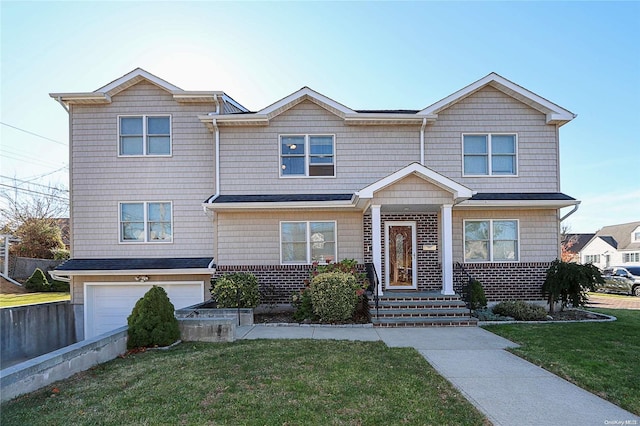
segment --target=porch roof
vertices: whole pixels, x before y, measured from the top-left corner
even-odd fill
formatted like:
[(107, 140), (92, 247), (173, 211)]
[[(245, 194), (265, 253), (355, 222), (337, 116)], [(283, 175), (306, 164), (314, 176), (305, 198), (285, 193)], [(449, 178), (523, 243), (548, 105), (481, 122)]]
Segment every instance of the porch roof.
[(356, 208), (356, 199), (353, 193), (330, 193), (328, 194), (257, 194), (227, 195), (212, 196), (203, 203), (204, 208), (216, 211), (221, 210), (266, 209), (295, 208), (313, 209), (332, 208), (345, 208), (352, 209)]
[(467, 200), (457, 206), (462, 207), (539, 207), (560, 208), (580, 204), (580, 201), (563, 193), (558, 192), (548, 193), (536, 193), (514, 192), (512, 193), (477, 193)]
[(117, 275), (150, 274), (158, 273), (175, 275), (184, 274), (209, 274), (215, 271), (214, 259), (211, 257), (200, 257), (198, 258), (110, 258), (88, 259), (70, 259), (56, 267), (52, 272), (55, 275), (62, 276), (85, 275)]

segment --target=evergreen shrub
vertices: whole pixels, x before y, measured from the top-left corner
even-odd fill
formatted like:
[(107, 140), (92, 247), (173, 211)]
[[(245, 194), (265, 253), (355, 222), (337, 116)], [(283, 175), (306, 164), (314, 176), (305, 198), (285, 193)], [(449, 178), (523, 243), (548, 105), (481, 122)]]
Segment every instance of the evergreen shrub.
[(541, 306), (524, 302), (525, 301), (504, 301), (495, 305), (492, 309), (493, 313), (499, 315), (513, 318), (520, 321), (540, 321), (545, 320), (547, 316), (547, 312), (545, 308)]
[(170, 301), (166, 292), (163, 288), (154, 285), (136, 304), (131, 314), (128, 318), (128, 334), (127, 349), (142, 347), (167, 346), (172, 344), (180, 338), (180, 334), (178, 322), (174, 315), (174, 306)]
[(352, 274), (341, 272), (329, 272), (316, 275), (311, 281), (310, 286), (311, 297), (314, 313), (319, 317), (322, 322), (327, 322), (331, 323), (345, 321), (352, 317), (358, 302), (359, 294), (357, 294), (363, 290)]
[(255, 308), (260, 303), (260, 295), (258, 281), (254, 274), (247, 273), (231, 273), (218, 278), (212, 283), (211, 293), (219, 308)]
[(30, 292), (47, 292), (51, 291), (51, 286), (47, 279), (45, 274), (40, 268), (36, 268), (30, 277), (25, 281), (24, 285), (26, 290)]

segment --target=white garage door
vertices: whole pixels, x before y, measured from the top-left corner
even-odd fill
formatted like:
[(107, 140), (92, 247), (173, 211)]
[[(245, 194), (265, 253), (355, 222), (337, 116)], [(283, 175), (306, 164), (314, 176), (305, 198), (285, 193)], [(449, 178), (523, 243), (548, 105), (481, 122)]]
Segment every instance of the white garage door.
[(150, 282), (142, 284), (134, 283), (86, 283), (85, 288), (85, 339), (87, 339), (123, 326), (127, 324), (127, 318), (131, 313), (137, 301), (154, 285), (164, 288), (175, 308), (179, 309), (199, 303), (204, 302), (204, 282), (168, 282), (154, 283)]

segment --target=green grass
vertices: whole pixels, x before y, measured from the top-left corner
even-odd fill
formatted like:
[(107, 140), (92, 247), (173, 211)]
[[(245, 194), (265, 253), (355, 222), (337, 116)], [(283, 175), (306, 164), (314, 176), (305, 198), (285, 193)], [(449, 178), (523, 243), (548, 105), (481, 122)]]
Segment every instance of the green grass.
[(52, 292), (44, 292), (42, 293), (10, 294), (0, 294), (0, 308), (10, 307), (52, 302), (70, 300), (70, 295), (68, 292), (64, 293)]
[(167, 351), (150, 351), (117, 359), (36, 392), (3, 404), (0, 413), (0, 423), (4, 426), (12, 425), (95, 424), (107, 425), (204, 424), (227, 425), (344, 425), (449, 424), (482, 425), (488, 421), (469, 403), (412, 348), (389, 348), (381, 342), (360, 342), (305, 340), (255, 340), (224, 344), (184, 343)]
[(523, 346), (510, 350), (515, 354), (524, 358), (631, 412), (640, 415), (640, 347), (640, 311), (626, 310), (597, 309), (596, 311), (617, 317), (618, 321), (605, 323), (578, 323), (533, 325), (527, 324), (497, 325), (485, 326), (487, 330), (504, 337)]

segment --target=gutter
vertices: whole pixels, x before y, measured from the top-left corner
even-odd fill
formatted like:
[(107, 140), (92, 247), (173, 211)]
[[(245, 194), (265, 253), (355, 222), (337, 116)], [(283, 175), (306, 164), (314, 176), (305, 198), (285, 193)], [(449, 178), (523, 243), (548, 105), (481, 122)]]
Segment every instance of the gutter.
[(58, 98), (54, 98), (65, 110), (68, 114), (69, 113), (69, 109), (64, 103), (62, 100), (61, 96), (56, 97)]
[(566, 214), (562, 217), (560, 218), (560, 222), (564, 221), (567, 218), (577, 211), (579, 207), (580, 203), (580, 201), (579, 201), (574, 205), (573, 209)]

